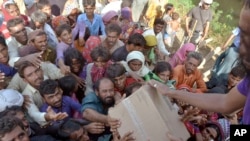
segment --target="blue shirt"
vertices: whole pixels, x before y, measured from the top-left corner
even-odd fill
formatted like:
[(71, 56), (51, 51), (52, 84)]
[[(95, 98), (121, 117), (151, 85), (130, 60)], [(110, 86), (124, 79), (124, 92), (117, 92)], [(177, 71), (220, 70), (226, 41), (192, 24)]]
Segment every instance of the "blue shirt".
[(0, 65), (0, 72), (4, 73), (6, 77), (14, 76), (16, 72), (16, 69), (7, 65), (1, 64)]
[[(73, 112), (76, 111), (80, 112), (81, 106), (78, 102), (75, 101), (71, 98), (67, 96), (63, 96), (62, 101), (62, 106), (60, 108), (52, 107), (53, 111), (56, 113), (62, 112), (66, 112), (71, 119), (73, 116)], [(41, 112), (46, 112), (47, 109), (49, 105), (46, 103), (42, 105), (40, 109)]]
[(103, 22), (101, 16), (97, 14), (94, 14), (94, 17), (92, 23), (91, 22), (88, 18), (87, 19), (86, 13), (82, 13), (84, 14), (79, 15), (77, 21), (78, 22), (84, 21), (84, 22), (87, 28), (88, 27), (90, 31), (90, 34), (93, 36), (97, 36), (99, 35), (99, 31), (100, 31), (102, 35), (106, 35), (105, 31), (105, 27)]
[(82, 104), (81, 111), (84, 112), (84, 110), (89, 109), (91, 109), (97, 111), (97, 112), (102, 114), (107, 115), (107, 111), (104, 110), (102, 103), (99, 97), (97, 97), (97, 96), (94, 92), (90, 92), (92, 93), (87, 94), (83, 100), (82, 99)]

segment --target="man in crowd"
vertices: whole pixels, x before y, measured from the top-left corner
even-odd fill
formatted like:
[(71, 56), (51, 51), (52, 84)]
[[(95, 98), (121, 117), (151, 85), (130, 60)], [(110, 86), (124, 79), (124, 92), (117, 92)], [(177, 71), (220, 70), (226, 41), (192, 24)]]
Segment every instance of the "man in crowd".
[[(190, 42), (194, 44), (197, 44), (203, 41), (207, 36), (209, 29), (210, 23), (212, 19), (213, 13), (212, 15), (212, 10), (210, 9), (211, 3), (212, 5), (213, 0), (201, 0), (199, 6), (195, 7), (188, 12), (186, 19), (186, 31), (190, 39), (191, 36)], [(192, 33), (193, 30), (193, 35)]]
[[(173, 70), (173, 76), (171, 79), (176, 81), (176, 87), (178, 88), (179, 86), (184, 84), (192, 88), (192, 92), (206, 92), (207, 88), (206, 89), (206, 85), (203, 79), (202, 72), (197, 69), (198, 67), (201, 63), (203, 59), (200, 53), (196, 52), (190, 52), (187, 57), (187, 58), (184, 63), (184, 65), (180, 65), (176, 66)], [(193, 88), (193, 87), (196, 82), (196, 88)]]

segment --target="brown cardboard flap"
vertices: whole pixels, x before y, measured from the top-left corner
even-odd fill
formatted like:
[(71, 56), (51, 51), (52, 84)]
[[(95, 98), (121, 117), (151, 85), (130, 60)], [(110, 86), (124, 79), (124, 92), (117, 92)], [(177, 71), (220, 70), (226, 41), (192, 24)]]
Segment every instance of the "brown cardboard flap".
[(189, 134), (183, 123), (181, 122), (177, 113), (173, 108), (168, 98), (162, 95), (157, 93), (156, 89), (150, 86), (147, 85), (143, 86), (129, 97), (125, 99), (113, 108), (109, 109), (109, 115), (114, 118), (120, 119), (122, 123), (121, 127), (118, 130), (121, 136), (122, 136), (129, 131), (133, 131), (135, 137), (137, 141), (148, 141), (146, 140), (155, 141), (168, 141), (167, 132), (177, 137), (179, 137), (186, 141), (189, 137)]

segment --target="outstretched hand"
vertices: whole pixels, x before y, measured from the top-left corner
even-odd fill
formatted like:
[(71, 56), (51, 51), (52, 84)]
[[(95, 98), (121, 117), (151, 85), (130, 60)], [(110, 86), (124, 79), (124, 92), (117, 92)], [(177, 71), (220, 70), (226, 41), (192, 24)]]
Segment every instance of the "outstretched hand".
[(155, 87), (157, 91), (161, 94), (166, 95), (170, 97), (173, 95), (174, 90), (170, 89), (169, 87), (162, 83), (155, 80), (151, 80), (146, 83), (153, 87)]
[(47, 119), (47, 120), (51, 121), (55, 121), (62, 120), (67, 117), (68, 117), (68, 114), (65, 112), (61, 113), (63, 112), (55, 113), (51, 107), (50, 105), (47, 109), (47, 115), (46, 113)]

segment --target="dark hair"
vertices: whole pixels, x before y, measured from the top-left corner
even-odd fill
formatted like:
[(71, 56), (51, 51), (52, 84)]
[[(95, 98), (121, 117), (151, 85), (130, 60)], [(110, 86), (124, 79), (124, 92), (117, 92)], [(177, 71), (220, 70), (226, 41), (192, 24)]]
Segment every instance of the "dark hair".
[(205, 127), (203, 127), (203, 130), (208, 127), (210, 127), (216, 130), (217, 134), (216, 139), (215, 137), (215, 141), (220, 141), (224, 140), (224, 134), (220, 125), (218, 124), (220, 123), (214, 122), (209, 122), (205, 124)]
[(138, 33), (133, 33), (135, 34), (130, 35), (128, 39), (128, 44), (132, 44), (136, 46), (140, 46), (144, 47), (146, 45), (146, 41), (144, 37), (142, 37), (144, 36)]
[(178, 20), (179, 18), (179, 14), (177, 12), (173, 12), (172, 15), (172, 19), (174, 20)]
[(24, 78), (24, 70), (28, 67), (32, 66), (35, 67), (35, 65), (28, 61), (24, 61), (22, 64), (21, 63), (19, 67), (18, 65), (18, 72), (20, 77), (23, 78)]
[(162, 72), (166, 71), (170, 71), (170, 75), (172, 72), (172, 68), (170, 64), (167, 62), (163, 61), (161, 62), (157, 62), (152, 72), (156, 74), (157, 75)]
[(70, 94), (74, 91), (76, 84), (77, 86), (77, 82), (75, 77), (71, 75), (66, 75), (68, 76), (65, 76), (59, 79), (58, 82), (60, 87), (63, 91), (63, 95), (70, 96), (72, 95)]
[[(40, 36), (45, 35), (47, 39), (47, 34), (42, 30), (40, 30), (37, 34), (36, 36)], [(33, 42), (35, 41), (35, 38), (34, 37), (33, 39), (29, 41)]]
[(109, 66), (106, 70), (106, 76), (111, 79), (113, 80), (115, 77), (118, 77), (124, 74), (125, 74), (126, 70), (123, 65), (122, 65), (118, 63), (116, 63), (109, 65)]
[(94, 90), (100, 91), (99, 90), (99, 89), (101, 82), (105, 80), (110, 80), (113, 84), (113, 82), (110, 78), (104, 77), (103, 77), (99, 79), (94, 83)]
[(249, 10), (250, 6), (250, 0), (245, 0), (244, 3), (244, 8), (248, 8)]
[(165, 23), (163, 19), (158, 18), (156, 19), (155, 20), (153, 25), (158, 25), (156, 24), (164, 25)]
[(240, 65), (238, 65), (233, 68), (232, 69), (230, 72), (230, 75), (231, 73), (234, 77), (238, 77), (242, 79), (246, 74), (246, 70), (245, 70), (244, 66)]
[(193, 58), (199, 61), (199, 65), (198, 63), (199, 66), (203, 60), (203, 58), (201, 54), (197, 52), (193, 51), (189, 52), (187, 56), (187, 60), (191, 59), (192, 58)]
[(60, 137), (64, 139), (66, 138), (68, 139), (70, 138), (70, 134), (74, 132), (75, 131), (79, 130), (81, 128), (85, 129), (83, 128), (83, 124), (80, 122), (74, 119), (70, 119), (66, 121), (61, 125), (61, 126), (58, 131), (59, 138)]
[(24, 22), (22, 18), (12, 18), (14, 19), (10, 19), (7, 23), (7, 28), (10, 32), (10, 28), (14, 27), (19, 24), (24, 24)]
[(36, 4), (37, 9), (41, 10), (46, 6), (51, 6), (49, 1), (47, 0), (39, 0)]
[(93, 61), (97, 61), (99, 57), (103, 60), (101, 61), (107, 62), (109, 61), (111, 56), (109, 51), (106, 47), (98, 46), (99, 47), (95, 47), (91, 52), (90, 55)]
[(140, 88), (142, 85), (143, 84), (139, 82), (135, 82), (130, 84), (125, 88), (126, 97), (130, 96), (131, 95), (134, 88)]
[(96, 5), (96, 1), (94, 0), (83, 0), (83, 6), (92, 5), (90, 6), (95, 6)]
[(48, 79), (46, 81), (45, 79), (42, 83), (41, 81), (41, 84), (39, 88), (39, 92), (42, 97), (44, 97), (44, 95), (47, 95), (55, 93), (56, 88), (60, 87), (59, 86), (58, 82), (54, 80)]
[(18, 118), (6, 116), (1, 118), (0, 119), (0, 140), (2, 140), (1, 137), (2, 139), (5, 135), (6, 134), (12, 132), (15, 128), (19, 126), (22, 130), (25, 130), (24, 126), (21, 121)]
[(168, 3), (164, 6), (166, 14), (168, 11), (173, 10), (171, 9), (175, 6), (171, 3)]
[(70, 66), (70, 67), (72, 71), (72, 59), (75, 59), (79, 61), (81, 66), (79, 67), (82, 68), (83, 68), (84, 64), (85, 66), (86, 61), (84, 57), (82, 55), (77, 49), (73, 48), (68, 48), (68, 49), (64, 51), (64, 59), (65, 65)]
[(107, 25), (105, 29), (106, 34), (112, 32), (116, 32), (118, 36), (120, 35), (122, 31), (121, 27), (117, 24), (113, 23), (111, 23)]
[(5, 40), (4, 37), (0, 36), (0, 45), (5, 46), (3, 47), (7, 48), (7, 45)]
[(21, 106), (13, 105), (15, 106), (7, 107), (4, 111), (0, 112), (0, 117), (8, 116), (13, 117), (19, 112), (20, 112), (24, 113), (23, 108)]
[(58, 37), (61, 36), (62, 32), (66, 30), (67, 31), (70, 33), (72, 32), (72, 29), (70, 25), (68, 24), (62, 24), (58, 26), (55, 30), (56, 33)]

